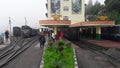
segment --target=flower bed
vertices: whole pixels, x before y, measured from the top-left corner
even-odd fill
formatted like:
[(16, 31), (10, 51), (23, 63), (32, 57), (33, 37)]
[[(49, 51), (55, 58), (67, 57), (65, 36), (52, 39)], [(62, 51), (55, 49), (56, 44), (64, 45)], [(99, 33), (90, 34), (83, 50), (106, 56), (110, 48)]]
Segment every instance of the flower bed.
[(46, 48), (44, 58), (44, 68), (74, 68), (74, 59), (73, 54), (74, 56), (73, 48), (71, 47), (71, 43), (67, 42), (66, 44), (63, 40), (59, 40), (56, 45), (52, 46), (51, 44), (53, 43), (49, 42), (47, 47)]

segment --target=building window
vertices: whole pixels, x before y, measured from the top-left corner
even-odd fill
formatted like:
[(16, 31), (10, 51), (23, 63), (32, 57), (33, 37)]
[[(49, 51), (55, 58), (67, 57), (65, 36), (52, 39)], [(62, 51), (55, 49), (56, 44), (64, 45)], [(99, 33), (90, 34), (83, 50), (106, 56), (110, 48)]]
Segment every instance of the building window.
[(68, 16), (63, 16), (63, 20), (68, 20)]
[(68, 0), (63, 0), (66, 1), (70, 1)]
[(68, 6), (64, 6), (64, 9), (62, 10), (67, 11), (69, 10), (69, 7)]
[(83, 0), (72, 0), (72, 13), (75, 14), (80, 14), (82, 6), (82, 5), (81, 1)]
[(60, 0), (51, 0), (51, 13), (61, 14), (60, 13)]

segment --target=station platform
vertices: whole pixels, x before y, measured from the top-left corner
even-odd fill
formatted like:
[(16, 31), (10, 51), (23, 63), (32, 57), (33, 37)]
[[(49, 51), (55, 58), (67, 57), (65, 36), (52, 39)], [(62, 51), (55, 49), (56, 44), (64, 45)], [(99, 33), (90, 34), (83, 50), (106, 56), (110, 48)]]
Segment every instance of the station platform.
[(81, 39), (80, 38), (81, 41), (86, 42), (92, 44), (99, 45), (97, 46), (110, 47), (120, 47), (120, 42), (116, 41), (106, 40), (99, 40), (101, 41), (93, 40)]
[(4, 41), (4, 43), (0, 44), (0, 49), (5, 47), (9, 45), (10, 44), (10, 40), (7, 41), (9, 42)]
[(0, 44), (0, 49), (5, 47), (9, 45), (6, 44)]

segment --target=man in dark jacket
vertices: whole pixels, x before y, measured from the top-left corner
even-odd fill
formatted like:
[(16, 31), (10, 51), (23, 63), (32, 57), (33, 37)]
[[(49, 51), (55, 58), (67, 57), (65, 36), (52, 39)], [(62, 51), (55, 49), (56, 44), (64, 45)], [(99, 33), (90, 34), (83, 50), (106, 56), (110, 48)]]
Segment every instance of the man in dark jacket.
[(45, 37), (44, 33), (43, 35), (42, 33), (40, 37), (39, 36), (40, 47), (44, 47), (45, 41), (46, 43)]
[(7, 29), (5, 32), (5, 37), (7, 43), (8, 41), (9, 35), (9, 31)]

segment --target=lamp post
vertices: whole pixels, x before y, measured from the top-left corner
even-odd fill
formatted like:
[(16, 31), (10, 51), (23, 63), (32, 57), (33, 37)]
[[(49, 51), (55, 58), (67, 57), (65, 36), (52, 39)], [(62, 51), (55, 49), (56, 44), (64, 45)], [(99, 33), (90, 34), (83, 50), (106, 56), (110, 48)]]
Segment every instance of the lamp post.
[(11, 36), (11, 18), (9, 16), (9, 20), (10, 32), (10, 45), (12, 43)]

